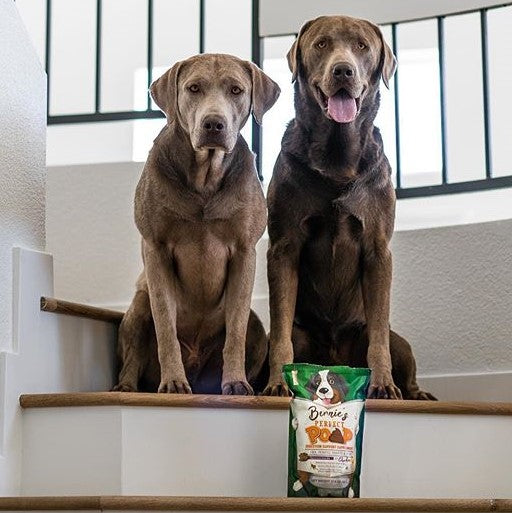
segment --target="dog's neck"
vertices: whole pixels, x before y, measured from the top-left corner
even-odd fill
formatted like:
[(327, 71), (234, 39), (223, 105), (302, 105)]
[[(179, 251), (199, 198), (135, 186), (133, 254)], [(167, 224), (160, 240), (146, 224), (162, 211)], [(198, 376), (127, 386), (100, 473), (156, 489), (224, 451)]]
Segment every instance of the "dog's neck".
[(309, 166), (323, 175), (337, 181), (345, 182), (350, 181), (366, 173), (369, 165), (380, 161), (383, 157), (383, 149), (379, 131), (374, 125), (374, 120), (378, 109), (380, 98), (378, 87), (370, 91), (362, 103), (360, 112), (355, 120), (350, 123), (341, 124), (327, 118), (304, 82), (299, 78), (295, 85), (295, 104), (296, 116), (291, 129), (298, 128), (298, 140), (295, 140), (290, 152)]
[(189, 177), (194, 188), (200, 192), (212, 192), (218, 189), (224, 174), (224, 160), (227, 153), (219, 149), (204, 149), (195, 151), (195, 156), (196, 166), (190, 170)]
[[(219, 149), (207, 149), (196, 151), (192, 146), (189, 136), (180, 124), (175, 121), (166, 126), (155, 140), (155, 144), (158, 152), (157, 156), (159, 167), (164, 173), (171, 169), (179, 176), (186, 186), (202, 194), (210, 195), (219, 189), (234, 157), (237, 152), (240, 141), (237, 142), (233, 151), (229, 154)], [(158, 144), (161, 139), (163, 144)]]

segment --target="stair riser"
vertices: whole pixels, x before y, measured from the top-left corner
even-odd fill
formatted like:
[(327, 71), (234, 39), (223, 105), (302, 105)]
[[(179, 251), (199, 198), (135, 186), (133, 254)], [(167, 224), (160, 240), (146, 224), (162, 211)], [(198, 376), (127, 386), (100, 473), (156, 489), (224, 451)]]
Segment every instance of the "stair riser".
[[(22, 494), (27, 495), (159, 495), (283, 497), (286, 493), (288, 411), (203, 408), (100, 406), (96, 407), (37, 408), (24, 410)], [(512, 496), (512, 447), (509, 443), (512, 416), (437, 414), (411, 414), (367, 412), (363, 456), (361, 497), (483, 498)]]
[(457, 498), (512, 497), (512, 446), (509, 441), (512, 430), (512, 417), (495, 415), (431, 414), (398, 414), (378, 412), (368, 412), (366, 418), (361, 495), (370, 498), (415, 498), (420, 497)]
[(101, 495), (129, 494), (211, 496), (284, 496), (286, 489), (287, 427), (287, 411), (277, 411), (178, 408), (91, 407), (87, 408), (49, 408), (24, 411), (24, 445), (22, 495)]

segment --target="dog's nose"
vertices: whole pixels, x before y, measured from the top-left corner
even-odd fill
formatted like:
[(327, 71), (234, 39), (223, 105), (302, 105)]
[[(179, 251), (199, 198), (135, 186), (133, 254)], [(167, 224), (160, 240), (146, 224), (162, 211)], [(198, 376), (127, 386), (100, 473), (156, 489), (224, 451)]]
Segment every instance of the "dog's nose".
[(325, 394), (329, 391), (328, 390), (327, 388), (320, 388), (319, 391), (320, 393)]
[(203, 127), (207, 132), (214, 133), (219, 133), (223, 131), (225, 127), (225, 122), (221, 117), (217, 116), (207, 116), (203, 121)]
[(351, 79), (355, 74), (355, 67), (350, 64), (346, 62), (339, 62), (334, 65), (332, 71), (334, 78), (340, 78), (338, 79), (346, 78)]

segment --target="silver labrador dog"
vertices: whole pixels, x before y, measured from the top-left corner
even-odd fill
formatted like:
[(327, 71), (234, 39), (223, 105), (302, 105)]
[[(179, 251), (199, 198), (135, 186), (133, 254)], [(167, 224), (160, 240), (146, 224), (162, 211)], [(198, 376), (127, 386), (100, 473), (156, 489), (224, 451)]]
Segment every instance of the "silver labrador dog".
[(144, 270), (138, 280), (134, 299), (120, 326), (119, 347), (122, 366), (116, 390), (125, 391), (145, 390), (172, 393), (192, 393), (253, 394), (255, 384), (267, 354), (267, 340), (262, 324), (250, 308), (255, 269), (255, 245), (266, 227), (266, 209), (264, 196), (255, 169), (254, 158), (240, 132), (252, 112), (258, 123), (280, 95), (279, 87), (254, 64), (229, 55), (202, 54), (178, 63), (151, 85), (151, 95), (167, 117), (167, 124), (155, 140), (136, 191), (135, 204), (135, 222), (142, 236), (142, 251)]

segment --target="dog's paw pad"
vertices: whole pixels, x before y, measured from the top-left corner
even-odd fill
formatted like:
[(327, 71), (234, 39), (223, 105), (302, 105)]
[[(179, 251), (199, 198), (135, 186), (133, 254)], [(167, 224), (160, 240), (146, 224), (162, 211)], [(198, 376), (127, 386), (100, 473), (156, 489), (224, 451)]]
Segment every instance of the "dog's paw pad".
[(227, 382), (222, 385), (222, 395), (243, 395), (247, 396), (250, 395), (254, 395), (254, 391), (250, 384), (245, 381), (230, 381), (232, 382)]
[(187, 381), (174, 380), (167, 382), (162, 382), (158, 389), (158, 393), (168, 393), (189, 394), (193, 394), (190, 386)]

